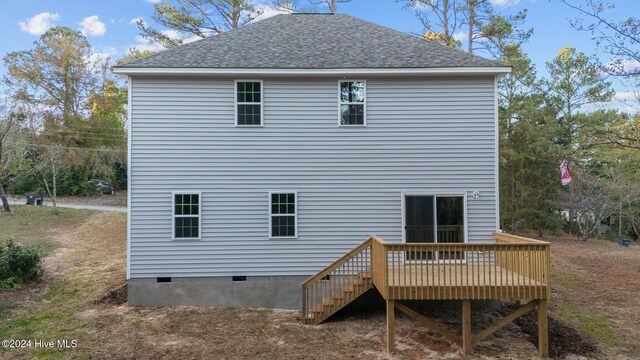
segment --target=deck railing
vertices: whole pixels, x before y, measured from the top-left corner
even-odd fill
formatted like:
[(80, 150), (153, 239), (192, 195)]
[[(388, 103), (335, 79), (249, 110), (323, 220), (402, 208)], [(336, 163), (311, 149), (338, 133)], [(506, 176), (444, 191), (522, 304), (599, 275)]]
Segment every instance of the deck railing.
[(550, 274), (549, 243), (495, 232), (493, 243), (388, 243), (374, 235), (342, 257), (302, 283), (303, 318), (306, 323), (319, 323), (374, 286), (386, 300), (448, 300), (505, 299), (548, 299), (550, 295), (549, 278)]
[(385, 299), (410, 300), (492, 299), (504, 298), (533, 299), (549, 299), (549, 243), (503, 234), (495, 233), (495, 243), (472, 244), (468, 243), (416, 243), (390, 244), (372, 235), (373, 277), (374, 284)]
[(373, 286), (371, 270), (372, 258), (372, 239), (364, 242), (319, 272), (302, 283), (302, 314), (304, 323), (319, 323), (361, 295)]

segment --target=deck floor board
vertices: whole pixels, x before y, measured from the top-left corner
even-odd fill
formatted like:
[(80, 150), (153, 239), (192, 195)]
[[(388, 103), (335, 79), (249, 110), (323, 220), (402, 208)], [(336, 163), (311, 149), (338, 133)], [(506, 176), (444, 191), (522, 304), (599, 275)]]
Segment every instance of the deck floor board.
[(546, 284), (542, 283), (520, 273), (495, 265), (457, 264), (410, 263), (405, 265), (389, 266), (388, 275), (388, 285), (393, 299), (482, 299), (511, 298), (535, 299), (543, 298), (546, 293)]

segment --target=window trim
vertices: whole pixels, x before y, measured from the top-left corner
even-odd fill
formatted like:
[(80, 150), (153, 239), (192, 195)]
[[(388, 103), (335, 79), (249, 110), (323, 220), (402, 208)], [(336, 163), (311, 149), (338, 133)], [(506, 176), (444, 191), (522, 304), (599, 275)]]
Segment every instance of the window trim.
[[(201, 240), (202, 238), (202, 199), (202, 191), (173, 191), (171, 194), (171, 212), (172, 240), (182, 241)], [(198, 205), (198, 237), (176, 237), (175, 230), (175, 221), (176, 217), (196, 217), (192, 215), (184, 216), (186, 215), (175, 215), (175, 195), (198, 195), (199, 202)]]
[[(281, 191), (269, 191), (268, 196), (268, 203), (269, 225), (268, 231), (269, 239), (273, 239), (277, 240), (284, 239), (298, 239), (298, 192), (290, 190), (283, 190)], [(273, 216), (282, 216), (282, 214), (272, 214), (272, 194), (294, 194), (295, 198), (294, 209), (295, 209), (294, 218), (294, 236), (272, 236)], [(291, 216), (291, 214), (287, 214), (286, 216)]]
[[(259, 79), (234, 79), (234, 86), (233, 90), (234, 94), (234, 121), (235, 127), (240, 127), (255, 128), (264, 127), (264, 105), (264, 87), (263, 80)], [(260, 105), (260, 118), (261, 122), (260, 125), (244, 125), (238, 124), (238, 104), (256, 105)], [(250, 102), (244, 102), (238, 103), (238, 82), (256, 82), (260, 83), (260, 103)]]
[[(367, 84), (366, 80), (362, 79), (339, 79), (338, 82), (338, 127), (367, 127)], [(362, 103), (358, 102), (342, 102), (341, 97), (341, 84), (344, 82), (363, 82), (364, 86), (364, 100)], [(363, 124), (347, 124), (345, 125), (341, 123), (341, 105), (360, 105), (361, 103), (363, 106)]]

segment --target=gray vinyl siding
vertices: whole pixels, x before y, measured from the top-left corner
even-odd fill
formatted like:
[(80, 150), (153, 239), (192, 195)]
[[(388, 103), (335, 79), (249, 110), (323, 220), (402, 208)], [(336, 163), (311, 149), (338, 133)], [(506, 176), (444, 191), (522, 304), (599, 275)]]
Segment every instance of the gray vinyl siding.
[[(131, 160), (131, 277), (263, 275), (309, 275), (326, 266), (374, 233), (391, 242), (402, 242), (401, 192), (467, 193), (468, 241), (474, 242), (490, 241), (496, 222), (495, 116), (494, 77), (478, 77), (367, 79), (367, 127), (338, 127), (338, 79), (264, 79), (264, 127), (243, 128), (234, 126), (234, 78), (134, 78), (132, 83)], [(202, 240), (172, 240), (171, 217), (171, 191), (202, 191)], [(298, 239), (269, 239), (269, 191), (298, 191)], [(477, 200), (471, 196), (473, 190), (481, 194)]]

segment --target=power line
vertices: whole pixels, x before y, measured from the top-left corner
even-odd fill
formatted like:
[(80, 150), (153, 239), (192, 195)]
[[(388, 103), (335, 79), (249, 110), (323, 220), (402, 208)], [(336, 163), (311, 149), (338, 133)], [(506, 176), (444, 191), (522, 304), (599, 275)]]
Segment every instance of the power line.
[(55, 145), (47, 145), (30, 143), (31, 146), (49, 148), (55, 148), (64, 149), (75, 150), (92, 151), (113, 152), (127, 152), (127, 149), (110, 149), (88, 148), (74, 147)]
[(79, 138), (81, 139), (79, 140), (89, 139), (94, 140), (113, 141), (125, 141), (126, 139), (126, 137), (113, 138), (103, 137), (95, 137), (87, 136), (83, 136)]
[[(60, 132), (83, 133), (98, 133), (100, 134), (104, 133), (114, 135), (126, 134), (126, 131), (124, 129), (120, 130), (106, 129), (101, 130), (99, 127), (89, 126), (83, 127), (73, 127), (69, 129), (45, 129), (41, 132)], [(87, 129), (91, 131), (82, 130)]]

